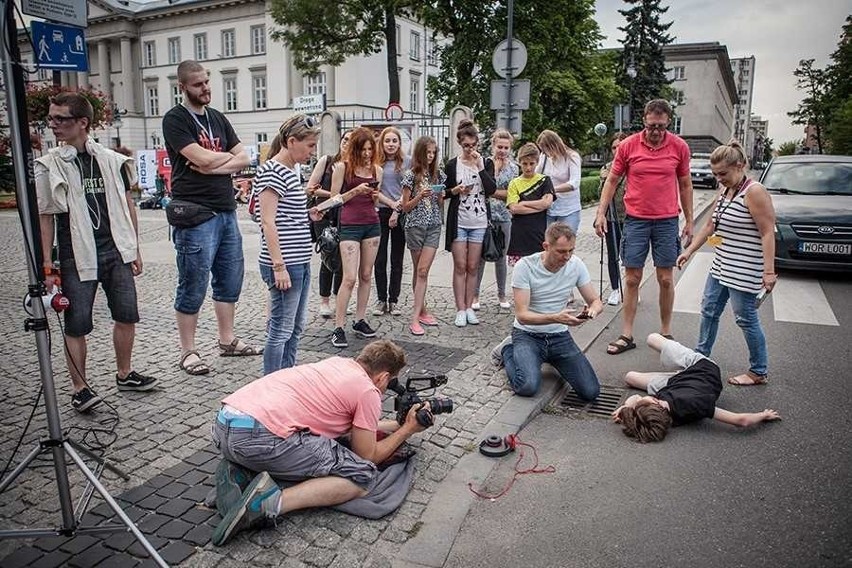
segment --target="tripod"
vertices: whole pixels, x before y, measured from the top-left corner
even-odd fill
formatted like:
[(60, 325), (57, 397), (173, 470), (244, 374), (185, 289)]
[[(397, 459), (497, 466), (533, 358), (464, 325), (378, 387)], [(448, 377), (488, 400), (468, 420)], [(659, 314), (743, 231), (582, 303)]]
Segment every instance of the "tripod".
[[(25, 320), (25, 329), (35, 333), (41, 381), (43, 391), (48, 433), (0, 484), (0, 494), (42, 453), (50, 453), (52, 457), (63, 524), (56, 528), (38, 528), (0, 531), (0, 538), (24, 538), (44, 536), (64, 536), (130, 530), (158, 566), (169, 567), (142, 533), (125, 513), (78, 454), (76, 445), (64, 437), (61, 427), (50, 356), (47, 320), (41, 296), (45, 295), (42, 273), (41, 233), (34, 229), (38, 221), (34, 181), (31, 168), (32, 154), (28, 127), (25, 123), (26, 111), (22, 70), (18, 67), (20, 58), (14, 20), (15, 2), (6, 2), (0, 16), (0, 35), (4, 36), (9, 52), (0, 44), (0, 55), (6, 80), (6, 97), (13, 150), (17, 202), (22, 224), (29, 280), (28, 295), (32, 299), (33, 317)], [(123, 523), (88, 527), (80, 526), (81, 519), (92, 495), (93, 487)], [(65, 457), (69, 456), (89, 482), (79, 501), (77, 516), (72, 501)], [(98, 474), (106, 466), (127, 478), (123, 473), (99, 460)]]

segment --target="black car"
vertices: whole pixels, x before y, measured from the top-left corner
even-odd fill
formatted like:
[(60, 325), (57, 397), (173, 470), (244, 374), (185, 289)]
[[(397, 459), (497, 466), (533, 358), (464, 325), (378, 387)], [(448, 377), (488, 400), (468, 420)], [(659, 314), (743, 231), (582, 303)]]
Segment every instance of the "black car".
[(852, 156), (812, 155), (797, 155), (773, 158), (759, 180), (770, 192), (776, 215), (775, 235), (776, 239), (776, 267), (809, 270), (852, 271)]
[(712, 188), (716, 189), (717, 185), (715, 177), (712, 172), (709, 159), (705, 158), (697, 158), (693, 157), (690, 161), (690, 173), (693, 186), (697, 187), (700, 186)]

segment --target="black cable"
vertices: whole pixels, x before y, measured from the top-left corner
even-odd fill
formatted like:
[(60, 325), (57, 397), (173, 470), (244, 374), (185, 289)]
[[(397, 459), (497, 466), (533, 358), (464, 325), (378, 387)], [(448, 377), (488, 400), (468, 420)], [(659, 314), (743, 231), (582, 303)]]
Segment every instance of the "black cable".
[[(6, 18), (6, 8), (4, 7), (0, 12), (0, 32), (3, 36), (3, 45), (10, 57), (12, 53), (12, 48), (9, 42), (8, 26), (9, 22)], [(41, 69), (37, 62), (35, 68), (31, 70), (25, 67), (20, 60), (14, 61), (13, 59), (12, 63), (18, 66), (26, 73), (30, 75), (36, 74)], [(24, 25), (23, 26), (24, 31), (28, 39), (34, 55), (37, 53), (35, 44), (28, 28)], [(24, 18), (17, 4), (13, 3), (15, 11), (23, 24), (24, 24)]]

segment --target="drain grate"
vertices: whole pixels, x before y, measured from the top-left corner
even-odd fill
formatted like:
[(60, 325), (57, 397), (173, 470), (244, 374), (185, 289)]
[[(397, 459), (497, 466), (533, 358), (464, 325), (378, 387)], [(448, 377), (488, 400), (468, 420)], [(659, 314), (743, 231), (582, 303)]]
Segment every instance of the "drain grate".
[(627, 394), (625, 389), (613, 387), (601, 386), (599, 395), (596, 400), (591, 402), (581, 399), (574, 390), (569, 388), (562, 394), (558, 395), (558, 406), (566, 412), (586, 414), (592, 416), (607, 418), (621, 405)]

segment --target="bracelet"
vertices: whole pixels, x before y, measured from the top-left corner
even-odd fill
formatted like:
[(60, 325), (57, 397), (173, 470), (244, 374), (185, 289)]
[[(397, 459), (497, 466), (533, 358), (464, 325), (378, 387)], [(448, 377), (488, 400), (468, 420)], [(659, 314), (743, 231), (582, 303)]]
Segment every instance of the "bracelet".
[(281, 264), (279, 265), (272, 265), (274, 266), (272, 268), (273, 272), (284, 272), (285, 270), (285, 265)]
[(776, 273), (774, 272), (765, 272), (762, 274), (767, 275), (776, 275)]

